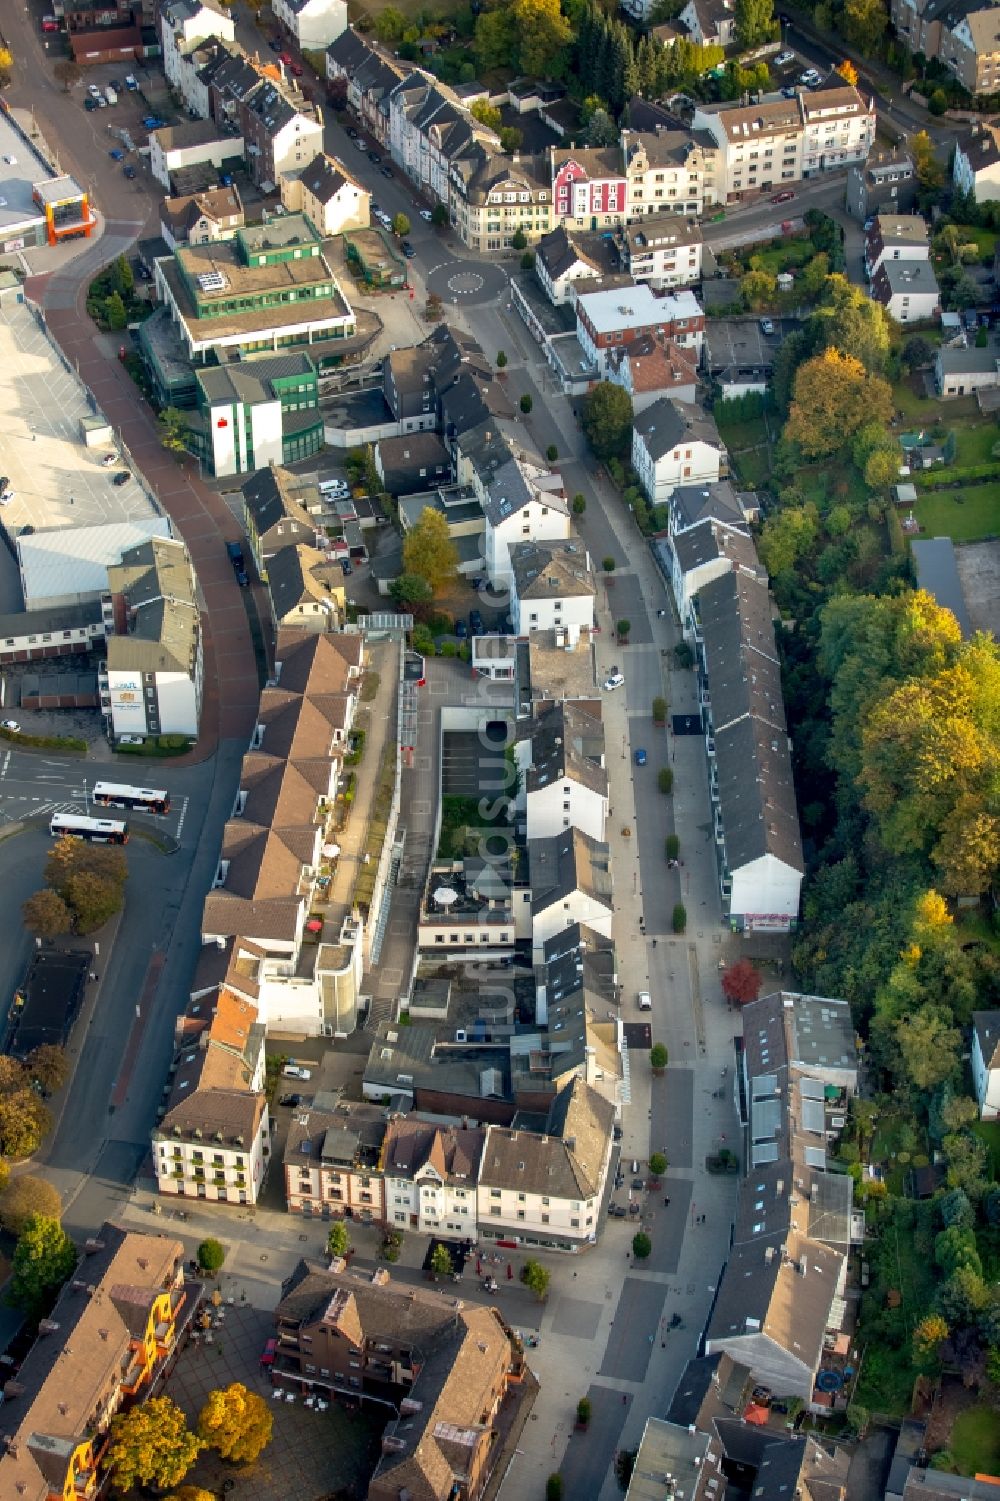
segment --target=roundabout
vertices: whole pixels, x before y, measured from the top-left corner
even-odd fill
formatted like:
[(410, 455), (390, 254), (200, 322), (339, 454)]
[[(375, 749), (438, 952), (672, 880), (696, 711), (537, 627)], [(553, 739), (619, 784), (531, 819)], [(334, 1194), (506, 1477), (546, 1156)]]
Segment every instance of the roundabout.
[(440, 296), (445, 304), (479, 305), (494, 302), (507, 290), (508, 276), (502, 267), (490, 263), (455, 259), (444, 262), (426, 274), (426, 291)]

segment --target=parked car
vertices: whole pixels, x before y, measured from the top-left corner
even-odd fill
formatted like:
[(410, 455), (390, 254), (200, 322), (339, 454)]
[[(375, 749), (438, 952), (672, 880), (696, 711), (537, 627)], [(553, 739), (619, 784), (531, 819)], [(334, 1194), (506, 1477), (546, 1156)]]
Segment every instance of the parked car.
[(108, 468), (112, 467), (119, 461), (117, 453), (109, 452), (103, 456), (101, 462), (103, 467)]
[(468, 626), (465, 620), (460, 619), (455, 622), (454, 634), (459, 639), (467, 639), (469, 634)]
[(100, 89), (95, 84), (91, 83), (88, 86), (88, 93), (95, 98), (100, 96)]
[(623, 1219), (627, 1217), (627, 1212), (624, 1207), (616, 1204), (609, 1205), (609, 1215), (613, 1217)]
[(142, 281), (148, 281), (152, 279), (152, 274), (146, 266), (140, 264), (136, 268), (135, 275)]
[(477, 636), (483, 634), (483, 619), (478, 607), (470, 611), (469, 619), (471, 634)]
[(381, 175), (392, 180), (393, 175), (392, 168), (387, 165), (381, 166)]
[(123, 173), (126, 179), (133, 180), (136, 176), (136, 169), (130, 164), (126, 163), (123, 168)]
[(785, 86), (780, 89), (781, 96), (787, 99), (791, 99), (796, 97), (798, 90), (796, 86)]
[(634, 753), (634, 759), (635, 765), (641, 767), (647, 765), (647, 751), (643, 748), (637, 748)]
[(121, 746), (141, 746), (144, 742), (143, 737), (135, 734), (124, 734), (119, 736), (118, 743)]
[(282, 1069), (282, 1076), (292, 1078), (302, 1081), (309, 1081), (311, 1078), (311, 1070), (292, 1062), (285, 1064)]
[(20, 733), (21, 727), (17, 721), (10, 719), (0, 720), (0, 727), (11, 733)]
[(367, 147), (366, 143), (359, 135), (355, 135), (353, 138), (356, 148), (362, 151), (366, 151)]
[(293, 76), (297, 78), (303, 76), (304, 72), (304, 68), (302, 64), (293, 61), (289, 69)]
[(380, 155), (376, 150), (371, 150), (368, 152), (369, 160), (376, 165), (380, 165), (382, 160)]
[(108, 152), (111, 159), (117, 162), (123, 161), (125, 157), (125, 152), (119, 148), (113, 148)]
[(423, 208), (420, 212), (420, 218), (426, 222), (431, 223), (433, 222), (433, 215), (431, 211)]
[(279, 59), (284, 65), (289, 66), (294, 62), (293, 55), (286, 50), (281, 50), (278, 54)]
[(817, 70), (813, 68), (809, 68), (800, 75), (799, 81), (802, 86), (809, 88), (815, 88), (821, 81), (821, 77)]
[(349, 138), (353, 140), (357, 139), (358, 135), (358, 131), (351, 125), (345, 126), (345, 131)]
[(415, 257), (416, 252), (411, 242), (407, 240), (403, 240), (401, 244), (401, 249), (403, 254), (406, 259), (411, 259)]
[(281, 1106), (295, 1108), (302, 1104), (303, 1096), (296, 1092), (282, 1095), (277, 1102)]
[(83, 101), (85, 110), (89, 112), (96, 110), (98, 106), (96, 99), (93, 97), (88, 95)]
[(269, 39), (269, 48), (276, 53), (281, 53), (282, 49), (282, 44), (280, 39), (273, 37)]
[(794, 62), (795, 58), (794, 52), (786, 50), (779, 53), (773, 60), (774, 67), (784, 67)]
[(772, 336), (776, 330), (773, 321), (768, 318), (762, 318), (758, 321), (761, 333), (766, 336)]
[(342, 572), (345, 577), (351, 576), (353, 572), (353, 568), (351, 560), (348, 558), (343, 558), (341, 561)]
[(115, 487), (121, 487), (128, 483), (132, 477), (129, 471), (120, 471), (114, 475), (112, 482)]
[(127, 74), (124, 81), (126, 90), (131, 91), (137, 91), (139, 86), (137, 81), (133, 74)]
[(779, 204), (788, 202), (794, 199), (795, 195), (792, 190), (784, 190), (773, 195), (770, 200), (772, 204)]
[(5, 505), (10, 503), (14, 499), (16, 491), (8, 487), (4, 487), (0, 492), (0, 505)]
[(612, 691), (624, 685), (625, 681), (623, 674), (619, 672), (613, 672), (605, 681), (603, 685), (604, 691)]

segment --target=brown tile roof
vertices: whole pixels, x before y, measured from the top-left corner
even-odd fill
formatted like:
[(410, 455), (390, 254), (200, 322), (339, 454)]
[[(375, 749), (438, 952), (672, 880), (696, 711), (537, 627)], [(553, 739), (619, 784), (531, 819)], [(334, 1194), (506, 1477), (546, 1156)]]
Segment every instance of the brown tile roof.
[(250, 1148), (259, 1130), (266, 1106), (266, 1100), (263, 1094), (217, 1088), (200, 1090), (168, 1111), (153, 1138), (159, 1140), (188, 1136), (200, 1131), (203, 1139), (210, 1143), (214, 1137)]
[(619, 370), (628, 360), (634, 393), (641, 394), (657, 391), (667, 392), (679, 386), (697, 382), (697, 352), (683, 349), (668, 340), (658, 340), (648, 334), (633, 341), (620, 351), (613, 351), (610, 362)]
[(602, 1173), (607, 1159), (615, 1113), (614, 1106), (579, 1078), (574, 1078), (559, 1094), (551, 1107), (545, 1134), (493, 1126), (489, 1128), (479, 1181), (483, 1185), (571, 1199), (593, 1198), (601, 1189)]
[(210, 937), (222, 936), (237, 937), (249, 935), (258, 940), (293, 941), (298, 930), (302, 898), (293, 900), (249, 901), (219, 889), (209, 893), (203, 910), (202, 933)]
[(280, 686), (286, 690), (306, 694), (321, 684), (328, 691), (344, 691), (339, 675), (349, 668), (361, 669), (364, 657), (364, 642), (362, 636), (335, 634), (318, 636), (292, 628), (279, 629), (274, 659), (280, 664)]
[(266, 755), (261, 752), (248, 752), (243, 761), (240, 777), (240, 789), (247, 794), (241, 816), (252, 823), (277, 827), (309, 826), (319, 822), (316, 791), (297, 768), (276, 757)]
[(285, 897), (293, 897), (297, 894), (302, 875), (302, 857), (290, 848), (287, 840), (272, 830), (236, 819), (226, 823), (220, 859), (230, 862), (222, 890), (254, 902)]
[(485, 1132), (476, 1129), (440, 1128), (424, 1122), (407, 1118), (395, 1118), (387, 1128), (383, 1153), (384, 1173), (388, 1176), (411, 1179), (426, 1165), (432, 1166), (444, 1182), (475, 1182), (485, 1140)]
[[(184, 1245), (172, 1237), (135, 1234), (108, 1223), (88, 1245), (75, 1275), (64, 1287), (51, 1314), (49, 1332), (41, 1332), (16, 1374), (4, 1387), (3, 1424), (7, 1447), (0, 1453), (0, 1495), (13, 1501), (45, 1501), (52, 1490), (62, 1491), (72, 1450), (85, 1436), (96, 1409), (113, 1396), (132, 1340), (121, 1308), (136, 1309), (144, 1296), (148, 1310), (155, 1295), (171, 1285), (184, 1255)], [(112, 1291), (128, 1290), (127, 1298), (114, 1298)]]

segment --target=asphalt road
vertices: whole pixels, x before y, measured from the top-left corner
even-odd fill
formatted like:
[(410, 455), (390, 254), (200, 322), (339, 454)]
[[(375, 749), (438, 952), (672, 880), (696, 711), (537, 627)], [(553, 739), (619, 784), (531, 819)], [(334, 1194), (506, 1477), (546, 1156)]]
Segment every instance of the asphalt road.
[[(120, 810), (95, 810), (92, 787), (100, 781), (167, 790), (171, 796), (170, 812), (163, 817), (138, 816), (142, 822), (150, 822), (173, 838), (189, 843), (197, 838), (199, 813), (203, 811), (204, 789), (207, 774), (205, 766), (171, 768), (168, 762), (152, 764), (144, 758), (120, 758), (113, 764), (64, 758), (39, 752), (19, 751), (8, 746), (0, 748), (0, 826), (28, 818), (49, 818), (54, 812), (128, 818), (132, 816)], [(187, 841), (184, 837), (193, 791), (195, 806)]]

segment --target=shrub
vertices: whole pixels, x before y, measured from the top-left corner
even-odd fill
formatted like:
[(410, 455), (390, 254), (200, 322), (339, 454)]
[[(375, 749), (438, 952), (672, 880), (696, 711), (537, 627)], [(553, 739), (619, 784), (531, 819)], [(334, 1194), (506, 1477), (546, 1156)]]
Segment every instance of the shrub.
[(683, 934), (686, 929), (687, 916), (685, 906), (679, 902), (674, 905), (672, 916), (672, 926), (674, 934)]
[(225, 1259), (225, 1250), (221, 1242), (214, 1238), (207, 1238), (198, 1245), (197, 1252), (198, 1265), (204, 1271), (214, 1275), (222, 1266)]
[(577, 1404), (577, 1422), (585, 1426), (590, 1420), (592, 1409), (590, 1399), (586, 1397), (582, 1397)]
[(694, 664), (694, 654), (689, 644), (685, 641), (681, 641), (674, 647), (674, 654), (678, 667), (682, 669), (690, 669)]
[(526, 415), (532, 411), (533, 401), (530, 394), (526, 393), (520, 397), (519, 405), (522, 412)]
[(572, 509), (574, 514), (579, 516), (583, 514), (586, 508), (586, 499), (584, 495), (579, 492), (573, 496), (572, 505)]
[(648, 1162), (650, 1173), (656, 1178), (660, 1178), (666, 1172), (668, 1164), (665, 1154), (657, 1152), (650, 1155)]
[(650, 1065), (655, 1070), (663, 1069), (667, 1067), (669, 1057), (668, 1050), (664, 1044), (660, 1043), (655, 1043), (650, 1051)]
[(660, 725), (664, 724), (666, 720), (668, 707), (666, 699), (661, 696), (656, 696), (652, 702), (652, 717), (655, 724)]
[(633, 1254), (636, 1260), (644, 1260), (648, 1258), (651, 1253), (652, 1247), (651, 1239), (645, 1232), (639, 1231), (633, 1236), (632, 1245)]
[(546, 1501), (562, 1501), (563, 1495), (563, 1483), (561, 1475), (557, 1472), (549, 1475), (546, 1484)]
[(555, 463), (558, 459), (558, 447), (554, 444), (549, 444), (546, 450), (546, 457), (549, 463)]
[(672, 793), (674, 777), (672, 769), (668, 767), (660, 768), (657, 781), (659, 790), (662, 794), (667, 795)]
[[(679, 837), (675, 832), (665, 837), (665, 858), (669, 861), (678, 860), (680, 845)], [(676, 920), (676, 907), (674, 915)]]

